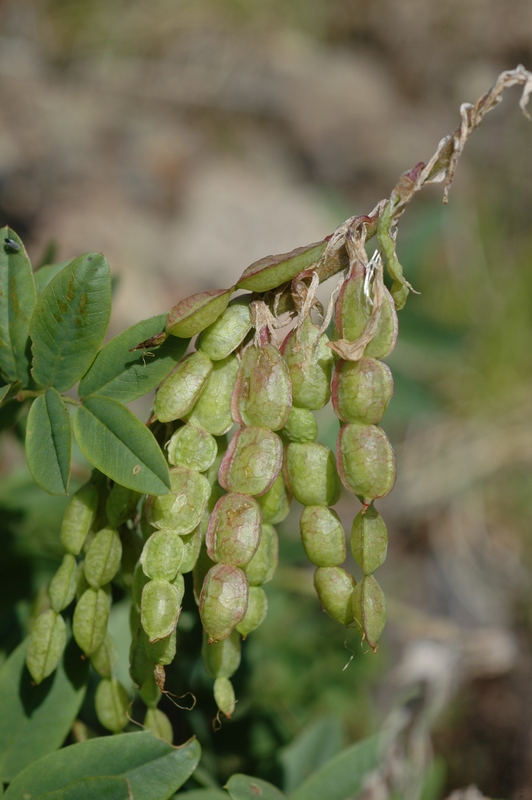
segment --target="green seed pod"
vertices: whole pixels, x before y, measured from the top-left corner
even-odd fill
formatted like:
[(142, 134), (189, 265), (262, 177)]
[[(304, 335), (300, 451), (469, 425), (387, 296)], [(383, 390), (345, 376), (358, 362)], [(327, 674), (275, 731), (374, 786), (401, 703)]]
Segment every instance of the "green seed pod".
[(136, 565), (138, 562), (142, 551), (143, 545), (142, 539), (138, 531), (129, 529), (124, 525), (120, 532), (120, 537), (122, 545), (121, 573), (121, 578), (123, 583), (127, 588), (131, 589), (133, 581), (133, 576)]
[(202, 332), (196, 343), (196, 347), (213, 361), (218, 361), (230, 356), (242, 342), (252, 327), (248, 296), (245, 300), (238, 299), (231, 302), (217, 320)]
[(217, 290), (198, 293), (184, 299), (171, 309), (167, 317), (166, 326), (166, 331), (171, 334), (183, 338), (189, 338), (199, 333), (212, 324), (223, 312), (227, 306), (234, 288), (234, 286), (227, 290)]
[(284, 441), (302, 443), (314, 442), (318, 434), (318, 425), (315, 417), (311, 410), (304, 408), (293, 406), (291, 410), (285, 426), (280, 433)]
[(383, 519), (373, 506), (369, 506), (365, 513), (359, 512), (353, 522), (351, 534), (351, 550), (354, 558), (361, 568), (364, 575), (371, 575), (385, 560), (387, 551), (388, 537), (387, 529)]
[(294, 405), (304, 408), (314, 410), (320, 409), (326, 405), (330, 398), (330, 383), (334, 357), (332, 351), (327, 346), (328, 338), (325, 333), (320, 333), (319, 327), (313, 324), (311, 318), (307, 316), (298, 331), (293, 329), (282, 344), (281, 351), (287, 364), (292, 385), (292, 397)]
[(208, 470), (216, 458), (218, 447), (215, 438), (205, 430), (194, 425), (186, 424), (175, 431), (168, 443), (167, 449), (169, 462), (174, 465), (182, 466), (202, 472)]
[(236, 356), (228, 356), (227, 358), (214, 363), (213, 369), (199, 398), (191, 411), (185, 418), (191, 423), (205, 429), (214, 436), (223, 436), (234, 424), (231, 411), (231, 399), (239, 367), (239, 362)]
[(130, 700), (127, 691), (117, 679), (113, 678), (111, 679), (102, 679), (97, 687), (95, 695), (95, 709), (100, 724), (108, 730), (114, 733), (118, 733), (124, 729), (128, 723), (128, 711)]
[(172, 585), (176, 588), (178, 595), (180, 606), (182, 603), (185, 591), (185, 584), (183, 575), (181, 573), (177, 573), (173, 580), (171, 581)]
[(285, 481), (292, 495), (303, 505), (317, 505), (330, 506), (335, 504), (340, 496), (340, 483), (333, 453), (324, 445), (317, 443), (290, 443), (286, 449), (284, 471)]
[(334, 567), (344, 562), (346, 557), (346, 546), (345, 533), (341, 522), (338, 516), (333, 510), (323, 506), (308, 506), (303, 510), (300, 522), (301, 538), (307, 556), (312, 563), (319, 567)]
[(135, 515), (137, 505), (142, 495), (139, 493), (115, 482), (106, 500), (106, 515), (111, 527), (117, 528)]
[(250, 586), (259, 586), (270, 581), (273, 577), (278, 565), (278, 538), (276, 530), (271, 524), (263, 524), (261, 537), (259, 547), (252, 559), (244, 569)]
[(150, 677), (140, 686), (139, 691), (140, 698), (148, 708), (156, 708), (161, 699), (161, 692), (157, 684), (152, 670)]
[(264, 257), (248, 266), (237, 283), (238, 288), (260, 293), (275, 289), (284, 283), (290, 281), (306, 269), (315, 265), (324, 253), (327, 241), (323, 241), (297, 248), (288, 253)]
[(65, 511), (61, 526), (60, 539), (67, 552), (77, 556), (81, 551), (84, 543), (93, 523), (98, 506), (98, 490), (92, 482), (88, 482), (75, 492)]
[(210, 642), (218, 641), (227, 637), (243, 619), (247, 610), (249, 589), (247, 577), (243, 571), (237, 567), (225, 564), (216, 564), (210, 569), (205, 578), (200, 597), (199, 610), (202, 624)]
[(257, 501), (247, 495), (232, 492), (221, 497), (212, 511), (206, 535), (206, 546), (209, 557), (214, 561), (241, 567), (247, 565), (257, 550), (260, 540), (262, 520), (261, 510)]
[(236, 630), (241, 634), (244, 639), (262, 623), (266, 617), (268, 608), (268, 602), (266, 594), (262, 587), (249, 586), (249, 599), (247, 611), (242, 621), (237, 625)]
[(206, 507), (211, 488), (207, 478), (196, 471), (182, 467), (175, 467), (170, 470), (171, 488), (170, 492), (161, 496), (147, 496), (145, 504), (145, 511), (146, 517), (150, 524), (161, 530), (171, 530), (181, 535), (192, 532), (200, 522)]
[(226, 717), (228, 719), (230, 719), (234, 713), (235, 707), (235, 696), (233, 687), (230, 680), (227, 678), (223, 677), (215, 679), (214, 688), (214, 698), (218, 708)]
[(178, 571), (183, 558), (183, 542), (179, 534), (169, 530), (159, 530), (152, 534), (144, 546), (140, 559), (144, 572), (149, 578), (170, 581), (174, 578)]
[(78, 578), (78, 573), (76, 559), (72, 554), (66, 554), (63, 558), (61, 565), (58, 569), (51, 581), (48, 590), (51, 606), (58, 613), (69, 605), (75, 597)]
[(91, 541), (84, 562), (84, 568), (85, 576), (90, 586), (96, 589), (109, 583), (116, 574), (119, 568), (122, 554), (122, 547), (119, 535), (115, 529), (108, 527), (98, 532)]
[(179, 571), (182, 575), (192, 571), (198, 559), (200, 551), (202, 540), (201, 523), (189, 534), (181, 536), (183, 543), (183, 555)]
[(155, 397), (154, 412), (156, 417), (162, 422), (167, 422), (182, 418), (191, 411), (202, 391), (213, 368), (212, 362), (202, 353), (196, 352), (184, 357), (176, 369), (161, 385)]
[(260, 346), (250, 345), (243, 354), (232, 398), (232, 412), (234, 420), (241, 425), (249, 425), (278, 430), (286, 424), (292, 403), (291, 386), (287, 365), (279, 352), (271, 343)]
[(357, 422), (370, 425), (377, 425), (381, 420), (393, 395), (394, 387), (391, 371), (385, 363), (372, 358), (363, 358), (356, 362), (340, 360), (336, 366), (332, 386), (332, 400), (335, 413), (343, 422)]
[(197, 605), (199, 605), (202, 588), (206, 576), (210, 569), (214, 566), (214, 562), (209, 558), (205, 543), (203, 542), (200, 549), (198, 559), (193, 569), (193, 583), (194, 597)]
[(90, 655), (97, 650), (105, 638), (110, 610), (110, 606), (108, 596), (105, 590), (101, 588), (97, 589), (89, 588), (82, 595), (76, 605), (73, 618), (73, 634), (77, 643), (86, 655)]
[(166, 714), (157, 708), (148, 708), (143, 723), (144, 728), (152, 733), (156, 737), (165, 741), (171, 745), (173, 744), (173, 729), (170, 721)]
[(220, 465), (218, 479), (221, 486), (228, 491), (252, 495), (262, 495), (270, 488), (278, 475), (282, 464), (282, 442), (278, 435), (271, 431), (263, 428), (248, 426), (237, 431), (232, 439)]
[(386, 608), (384, 594), (373, 575), (364, 577), (357, 586), (353, 594), (352, 603), (353, 617), (359, 631), (372, 649), (376, 650), (378, 641), (384, 628), (386, 620)]
[(154, 666), (147, 656), (144, 643), (147, 637), (140, 624), (140, 617), (139, 615), (138, 627), (132, 631), (132, 638), (129, 656), (129, 670), (132, 681), (137, 687), (143, 687), (146, 683), (146, 692), (149, 693), (148, 687), (151, 682), (155, 682), (154, 670)]
[[(356, 341), (360, 336), (370, 316), (372, 310), (364, 294), (365, 268), (361, 265), (343, 285), (336, 303), (336, 325), (340, 337), (350, 341)], [(365, 356), (376, 358), (384, 358), (392, 352), (396, 344), (398, 327), (394, 301), (388, 290), (384, 287), (385, 295), (375, 335), (368, 344), (363, 352)]]
[(235, 673), (239, 666), (241, 661), (241, 637), (235, 629), (228, 637), (220, 641), (209, 644), (205, 634), (203, 638), (202, 654), (206, 670), (210, 676), (215, 678), (224, 677), (230, 678)]
[(143, 637), (144, 645), (146, 654), (150, 662), (155, 665), (161, 665), (166, 666), (173, 662), (176, 653), (177, 639), (176, 630), (174, 629), (171, 634), (161, 639), (154, 642), (150, 642), (146, 634)]
[(118, 654), (115, 643), (110, 635), (106, 634), (105, 638), (101, 645), (90, 655), (91, 664), (97, 673), (103, 678), (110, 679), (115, 671), (118, 664)]
[(143, 587), (141, 602), (141, 622), (144, 630), (152, 643), (169, 636), (175, 629), (181, 609), (178, 592), (174, 585), (164, 580), (151, 580)]
[(354, 423), (343, 425), (338, 435), (337, 444), (337, 462), (338, 472), (345, 487), (353, 493), (367, 500), (373, 500), (387, 495), (393, 488), (396, 476), (395, 455), (390, 443), (384, 431), (377, 426)]
[(349, 625), (353, 620), (352, 598), (356, 583), (354, 579), (347, 571), (340, 567), (320, 567), (315, 571), (314, 580), (314, 585), (323, 609), (336, 621), (345, 626)]
[(136, 566), (133, 574), (132, 593), (132, 606), (140, 615), (140, 611), (142, 592), (144, 587), (149, 580), (144, 571), (140, 562)]
[(34, 682), (38, 685), (55, 670), (61, 660), (66, 644), (66, 627), (63, 617), (55, 612), (52, 608), (37, 617), (31, 631), (26, 658), (26, 664)]
[(262, 495), (257, 499), (262, 511), (262, 517), (264, 523), (276, 524), (284, 520), (287, 516), (290, 509), (291, 497), (285, 485), (282, 473), (279, 473), (271, 487)]

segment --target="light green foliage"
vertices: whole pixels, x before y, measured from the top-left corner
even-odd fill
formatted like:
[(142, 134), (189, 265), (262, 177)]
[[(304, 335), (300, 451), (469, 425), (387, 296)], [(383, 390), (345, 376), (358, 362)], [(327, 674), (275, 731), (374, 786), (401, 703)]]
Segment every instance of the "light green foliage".
[(60, 394), (54, 388), (48, 388), (44, 394), (36, 398), (32, 405), (28, 416), (26, 434), (26, 456), (29, 469), (35, 481), (52, 495), (68, 494), (72, 440), (70, 418)]

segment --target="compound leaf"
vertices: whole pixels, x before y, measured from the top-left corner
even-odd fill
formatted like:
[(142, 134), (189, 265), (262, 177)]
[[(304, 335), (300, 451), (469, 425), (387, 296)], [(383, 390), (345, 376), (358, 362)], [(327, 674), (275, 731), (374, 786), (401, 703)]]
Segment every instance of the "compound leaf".
[(45, 393), (34, 400), (29, 412), (26, 431), (26, 456), (29, 470), (35, 481), (51, 495), (68, 494), (72, 441), (70, 418), (60, 394), (54, 388), (48, 388)]
[(256, 800), (257, 796), (264, 800), (285, 800), (286, 796), (277, 788), (270, 783), (261, 779), (252, 777), (242, 774), (233, 774), (225, 786), (232, 800)]

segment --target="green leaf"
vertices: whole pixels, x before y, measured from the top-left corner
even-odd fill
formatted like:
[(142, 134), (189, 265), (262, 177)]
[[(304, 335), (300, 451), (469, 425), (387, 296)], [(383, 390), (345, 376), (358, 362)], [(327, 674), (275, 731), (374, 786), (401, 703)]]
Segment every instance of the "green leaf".
[(3, 401), (13, 385), (8, 383), (0, 388), (0, 404)]
[(137, 344), (165, 331), (166, 315), (163, 314), (140, 322), (115, 337), (99, 352), (88, 371), (83, 377), (79, 386), (79, 396), (84, 397), (95, 394), (112, 398), (123, 403), (129, 402), (145, 394), (155, 388), (172, 370), (185, 354), (189, 340), (170, 337), (161, 345), (147, 351), (131, 351)]
[(280, 758), (284, 768), (284, 778), (283, 787), (288, 794), (293, 791), (313, 772), (318, 769), (334, 756), (341, 751), (344, 744), (343, 726), (341, 718), (337, 715), (330, 714), (321, 718), (307, 728), (287, 747), (281, 753)]
[[(165, 800), (178, 790), (190, 776), (199, 762), (201, 751), (199, 744), (194, 738), (178, 749), (146, 732), (141, 732), (94, 738), (62, 749), (35, 762), (17, 777), (9, 787), (5, 796), (6, 800), (23, 800), (40, 797), (46, 793), (64, 789), (73, 792), (76, 787), (88, 788), (88, 778), (121, 778), (127, 782), (131, 796), (138, 800)], [(97, 791), (91, 795), (69, 793), (62, 796), (66, 799), (108, 797)], [(114, 793), (109, 796), (117, 800), (122, 796)], [(115, 792), (115, 785), (108, 784), (110, 791)]]
[(94, 777), (74, 781), (64, 788), (38, 795), (33, 800), (94, 800), (97, 798), (100, 800), (131, 800), (131, 795), (128, 782), (125, 778), (115, 777)]
[(313, 774), (297, 788), (295, 792), (290, 795), (289, 800), (343, 800), (355, 796), (360, 790), (365, 776), (377, 766), (379, 758), (379, 737), (371, 737), (353, 745), (328, 761), (323, 767)]
[(225, 791), (221, 790), (208, 788), (209, 789), (199, 789), (181, 793), (177, 796), (187, 800), (228, 800), (229, 796)]
[(42, 292), (31, 319), (30, 333), (33, 343), (33, 378), (42, 386), (53, 386), (60, 392), (72, 387), (88, 369), (103, 341), (109, 321), (111, 308), (111, 280), (109, 266), (104, 256), (100, 254), (86, 254), (74, 260), (54, 277)]
[(47, 264), (36, 270), (34, 274), (35, 287), (38, 295), (41, 295), (43, 291), (52, 279), (68, 265), (72, 260), (66, 260), (55, 264)]
[(44, 394), (35, 399), (29, 411), (26, 430), (26, 456), (29, 470), (34, 480), (51, 495), (68, 494), (72, 441), (70, 418), (60, 394), (54, 388), (48, 388)]
[(28, 640), (25, 640), (7, 659), (0, 672), (0, 781), (9, 782), (31, 763), (61, 747), (78, 713), (85, 693), (89, 664), (87, 660), (82, 660), (80, 652), (73, 640), (68, 644), (62, 660), (56, 671), (37, 686), (33, 684), (25, 663)]
[[(0, 230), (0, 371), (8, 382), (20, 380), (25, 388), (31, 379), (29, 370), (31, 358), (28, 336), (31, 316), (36, 302), (36, 293), (31, 265), (22, 242), (15, 232), (7, 226)], [(6, 245), (6, 239), (12, 240), (19, 249)]]
[(117, 483), (139, 492), (157, 495), (166, 494), (170, 487), (170, 478), (166, 461), (160, 448), (152, 434), (128, 409), (113, 399), (103, 397), (93, 396), (85, 399), (83, 405), (77, 408), (73, 421), (76, 440), (85, 457), (98, 469)]
[[(258, 796), (264, 800), (282, 800), (287, 797), (278, 789), (269, 782), (256, 778), (241, 774), (233, 774), (225, 786), (232, 800), (256, 800)], [(323, 795), (321, 800), (325, 798), (329, 799), (328, 795)]]

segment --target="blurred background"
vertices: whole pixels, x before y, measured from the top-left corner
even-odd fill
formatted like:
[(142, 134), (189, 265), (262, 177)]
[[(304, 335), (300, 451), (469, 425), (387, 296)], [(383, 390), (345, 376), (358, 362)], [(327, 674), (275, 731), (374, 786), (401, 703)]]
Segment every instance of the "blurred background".
[[(433, 153), (440, 139), (459, 125), (459, 105), (485, 93), (502, 70), (532, 65), (532, 4), (527, 0), (467, 0), (439, 3), (429, 0), (141, 0), (0, 0), (0, 225), (9, 224), (23, 237), (34, 264), (53, 241), (56, 262), (90, 251), (104, 251), (117, 280), (111, 335), (142, 318), (165, 311), (192, 291), (229, 287), (252, 260), (322, 239), (350, 215), (367, 213), (390, 192), (400, 174)], [(401, 221), (397, 248), (408, 279), (418, 291), (400, 314), (400, 341), (390, 360), (397, 392), (383, 422), (398, 453), (398, 481), (393, 494), (378, 506), (389, 526), (390, 550), (378, 577), (388, 597), (389, 623), (377, 655), (365, 652), (354, 633), (340, 630), (322, 613), (312, 591), (312, 574), (298, 540), (297, 512), (281, 527), (283, 565), (269, 588), (270, 614), (250, 639), (236, 685), (240, 701), (235, 720), (214, 734), (207, 714), (182, 712), (173, 720), (184, 736), (196, 731), (205, 747), (205, 764), (221, 781), (234, 771), (252, 772), (273, 781), (288, 780), (301, 736), (316, 736), (316, 764), (343, 745), (394, 723), (398, 709), (409, 709), (435, 751), (424, 797), (434, 800), (471, 783), (492, 797), (532, 799), (532, 417), (532, 126), (518, 110), (519, 91), (513, 88), (468, 142), (446, 207), (438, 184), (423, 191)], [(5, 654), (12, 648), (31, 611), (26, 597), (37, 595), (61, 557), (57, 531), (63, 505), (29, 484), (15, 434), (9, 432), (1, 444), (0, 633)], [(191, 650), (173, 676), (177, 695), (193, 684), (195, 695), (209, 697), (210, 686)], [(322, 412), (322, 441), (333, 447), (338, 423)], [(337, 507), (348, 531), (356, 509), (346, 496)], [(182, 633), (196, 646), (197, 630)], [(114, 623), (117, 634), (124, 627), (118, 611)], [(13, 430), (4, 414), (0, 426)], [(149, 406), (134, 406), (145, 417)]]

